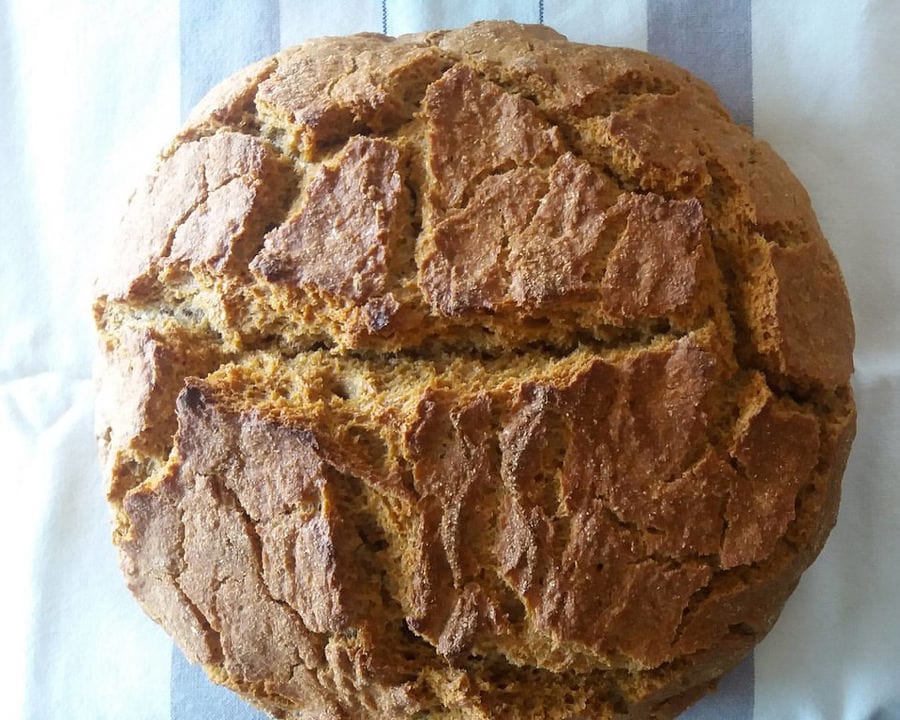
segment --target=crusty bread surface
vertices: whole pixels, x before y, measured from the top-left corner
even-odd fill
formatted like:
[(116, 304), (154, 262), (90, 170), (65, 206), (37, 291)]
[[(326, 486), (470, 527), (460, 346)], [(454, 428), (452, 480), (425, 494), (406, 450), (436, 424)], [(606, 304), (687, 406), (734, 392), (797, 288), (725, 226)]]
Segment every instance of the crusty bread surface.
[(771, 148), (732, 121), (708, 85), (663, 60), (637, 51), (575, 44), (544, 27), (482, 22), (463, 29), (392, 38), (369, 34), (314, 40), (259, 62), (212, 90), (130, 201), (113, 260), (100, 279), (95, 311), (102, 346), (98, 431), (124, 576), (142, 606), (211, 677), (280, 719), (669, 719), (705, 693), (765, 635), (835, 522), (842, 474), (856, 425), (851, 390), (853, 323), (842, 277), (801, 185)]

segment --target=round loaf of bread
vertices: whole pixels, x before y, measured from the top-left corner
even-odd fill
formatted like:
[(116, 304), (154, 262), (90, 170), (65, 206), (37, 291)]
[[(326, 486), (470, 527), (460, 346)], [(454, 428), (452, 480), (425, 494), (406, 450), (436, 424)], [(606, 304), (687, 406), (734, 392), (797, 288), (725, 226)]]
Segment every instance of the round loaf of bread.
[(103, 353), (98, 431), (124, 576), (142, 606), (210, 676), (278, 718), (331, 719), (400, 718), (670, 718), (706, 692), (764, 636), (835, 522), (841, 477), (856, 425), (851, 390), (853, 326), (844, 282), (801, 185), (771, 148), (734, 123), (707, 84), (664, 61), (641, 52), (575, 44), (547, 28), (481, 22), (465, 29), (393, 38), (370, 34), (311, 41), (253, 65), (210, 92), (131, 200), (112, 263), (101, 279), (95, 309)]

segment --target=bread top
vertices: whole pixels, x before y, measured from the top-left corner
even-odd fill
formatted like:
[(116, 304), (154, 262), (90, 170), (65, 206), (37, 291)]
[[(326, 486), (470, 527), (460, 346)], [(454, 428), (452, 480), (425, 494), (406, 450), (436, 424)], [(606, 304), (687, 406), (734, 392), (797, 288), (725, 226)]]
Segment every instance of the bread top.
[(368, 34), (312, 41), (251, 66), (210, 92), (131, 201), (114, 263), (102, 278), (95, 310), (105, 353), (99, 428), (126, 577), (141, 602), (211, 674), (280, 713), (314, 709), (328, 717), (453, 712), (527, 718), (527, 702), (556, 718), (584, 712), (663, 717), (676, 711), (766, 633), (800, 573), (817, 554), (835, 517), (840, 478), (853, 434), (852, 368), (853, 326), (846, 289), (801, 185), (769, 146), (734, 124), (707, 85), (661, 59), (636, 51), (573, 44), (547, 28), (480, 22), (465, 29), (391, 38)]
[(745, 347), (767, 371), (804, 386), (845, 385), (852, 370), (853, 328), (846, 291), (802, 186), (767, 145), (733, 123), (706, 84), (664, 61), (637, 51), (571, 44), (551, 32), (488, 23), (462, 30), (393, 39), (370, 35), (321, 39), (284, 52), (221, 85), (204, 101), (129, 206), (115, 267), (102, 277), (101, 292), (111, 300), (146, 304), (180, 291), (182, 283), (201, 285), (209, 323), (233, 344), (280, 331), (282, 345), (299, 351), (313, 341), (343, 349), (412, 350), (427, 344), (491, 346), (503, 351), (530, 343), (573, 344), (585, 336), (606, 341), (656, 325), (688, 332), (727, 304), (727, 291), (739, 286), (742, 297), (731, 299), (731, 324), (750, 335)]

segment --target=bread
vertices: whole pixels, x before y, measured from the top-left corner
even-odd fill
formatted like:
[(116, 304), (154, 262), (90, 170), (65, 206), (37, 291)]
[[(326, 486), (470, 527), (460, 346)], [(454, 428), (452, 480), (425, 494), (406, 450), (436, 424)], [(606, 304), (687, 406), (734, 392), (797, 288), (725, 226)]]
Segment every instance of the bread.
[(765, 635), (835, 521), (842, 473), (856, 426), (851, 389), (853, 325), (843, 280), (801, 185), (771, 148), (731, 121), (709, 86), (665, 61), (637, 51), (574, 44), (546, 27), (480, 22), (467, 28), (391, 39), (371, 34), (311, 41), (248, 68), (210, 92), (130, 202), (113, 263), (101, 278), (95, 312), (105, 365), (100, 374), (99, 431), (123, 572), (140, 604), (211, 677), (278, 718), (671, 718), (707, 691)]

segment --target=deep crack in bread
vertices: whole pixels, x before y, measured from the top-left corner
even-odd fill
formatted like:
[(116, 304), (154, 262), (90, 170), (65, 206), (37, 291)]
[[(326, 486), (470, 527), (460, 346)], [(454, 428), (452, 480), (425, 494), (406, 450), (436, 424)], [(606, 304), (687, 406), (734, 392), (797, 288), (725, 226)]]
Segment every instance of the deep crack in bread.
[(851, 390), (853, 325), (843, 280), (801, 185), (770, 147), (733, 123), (708, 85), (665, 61), (637, 51), (573, 44), (545, 27), (480, 22), (467, 28), (391, 39), (371, 34), (314, 40), (253, 65), (210, 92), (129, 203), (113, 265), (102, 276), (95, 311), (103, 352), (99, 431), (123, 572), (142, 606), (210, 676), (279, 718), (670, 718), (704, 693), (763, 637), (835, 522), (842, 473), (856, 425)]

